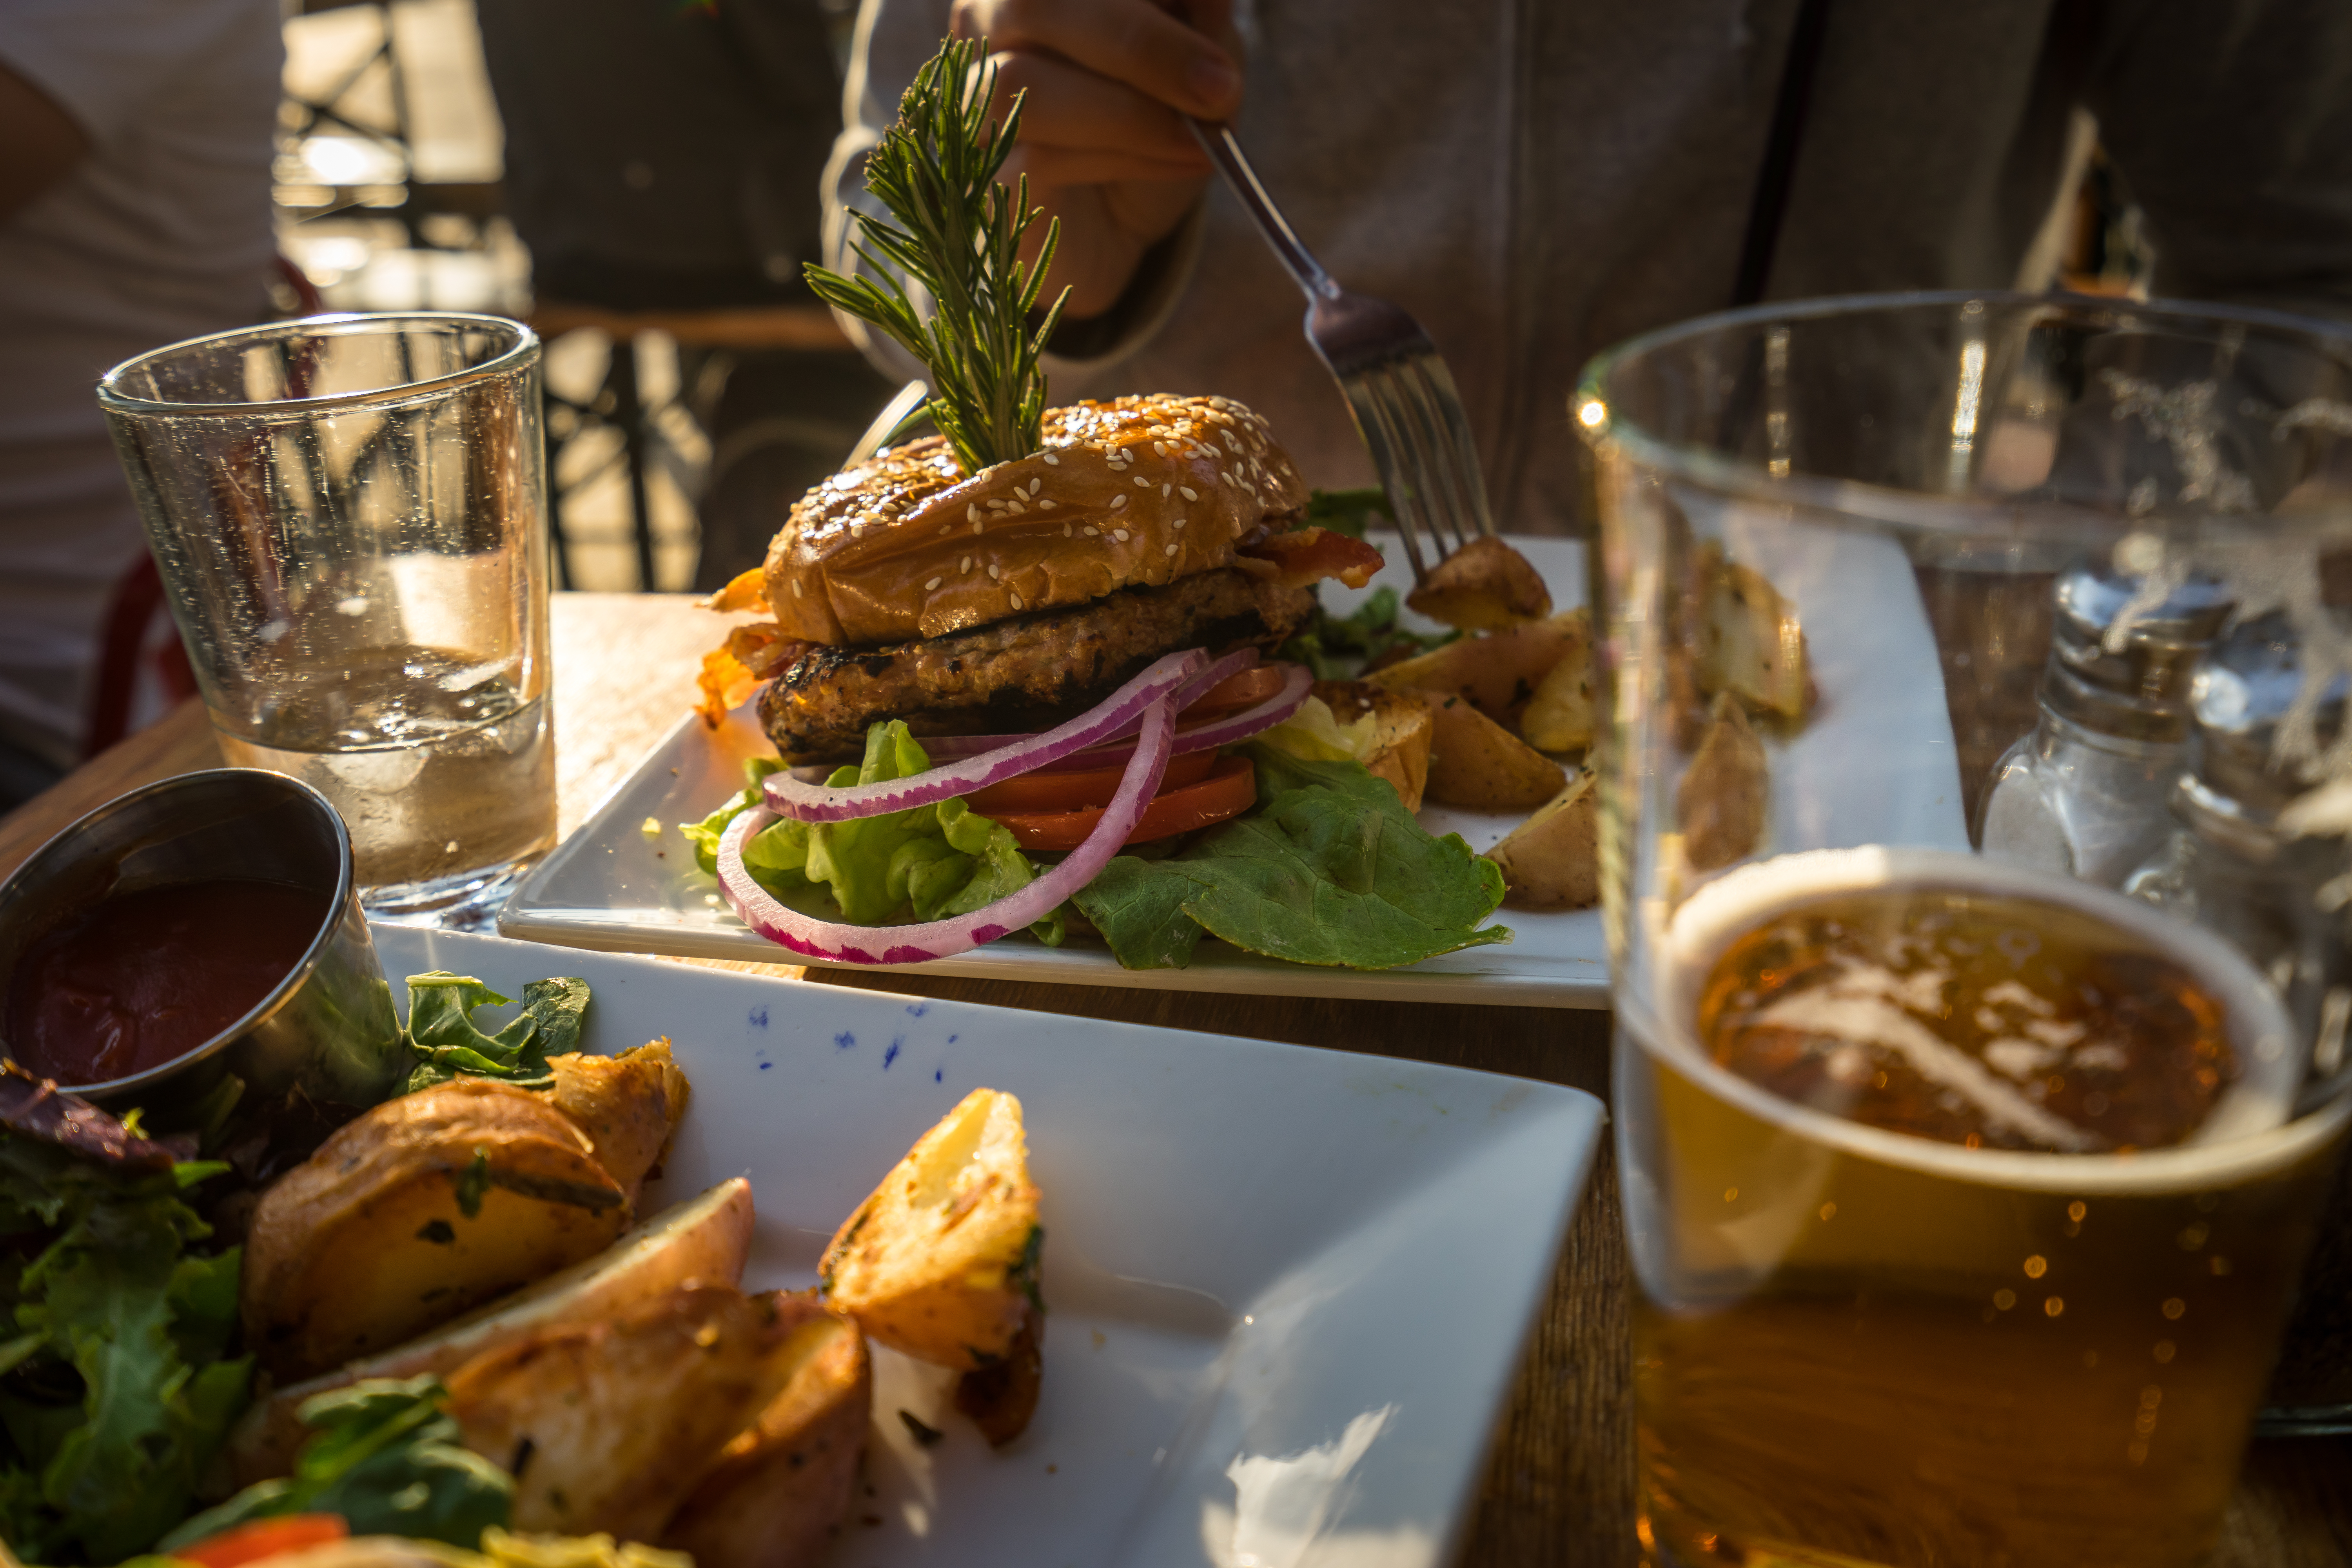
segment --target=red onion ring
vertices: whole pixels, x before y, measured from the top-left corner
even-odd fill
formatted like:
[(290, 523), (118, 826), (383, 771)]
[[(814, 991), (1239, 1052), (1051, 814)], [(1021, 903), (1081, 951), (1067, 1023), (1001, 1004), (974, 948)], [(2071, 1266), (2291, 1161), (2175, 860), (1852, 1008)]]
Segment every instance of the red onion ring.
[(1123, 846), (1160, 787), (1173, 745), (1174, 706), (1164, 693), (1146, 705), (1133, 758), (1095, 830), (1060, 863), (1008, 897), (962, 917), (907, 926), (872, 927), (822, 921), (788, 908), (758, 885), (742, 862), (742, 848), (748, 838), (777, 819), (773, 812), (744, 811), (726, 831), (717, 851), (719, 884), (732, 910), (749, 927), (767, 939), (806, 957), (856, 964), (890, 964), (918, 963), (959, 954), (1042, 920), (1093, 879)]
[(1172, 754), (1179, 755), (1234, 743), (1286, 721), (1301, 709), (1310, 694), (1314, 678), (1311, 670), (1302, 664), (1286, 667), (1284, 688), (1257, 706), (1235, 714), (1187, 728), (1175, 737)]
[[(1261, 656), (1255, 648), (1245, 647), (1222, 657), (1181, 688), (1173, 700), (1180, 723), (1184, 710), (1223, 681), (1256, 665)], [(1034, 738), (1025, 734), (917, 737), (935, 762), (944, 763), (991, 752)], [(1134, 729), (1131, 724), (1082, 752), (1075, 752), (1030, 770), (1038, 773), (1081, 771), (1117, 764), (1125, 752), (1124, 742)], [(1180, 747), (1185, 731), (1179, 730)]]
[(1034, 771), (1059, 758), (1097, 743), (1131, 725), (1136, 716), (1175, 694), (1208, 662), (1206, 655), (1196, 648), (1163, 657), (1091, 710), (1053, 730), (989, 752), (903, 779), (838, 787), (806, 784), (783, 772), (769, 775), (764, 786), (765, 804), (771, 812), (810, 823), (854, 820), (967, 795), (992, 784)]

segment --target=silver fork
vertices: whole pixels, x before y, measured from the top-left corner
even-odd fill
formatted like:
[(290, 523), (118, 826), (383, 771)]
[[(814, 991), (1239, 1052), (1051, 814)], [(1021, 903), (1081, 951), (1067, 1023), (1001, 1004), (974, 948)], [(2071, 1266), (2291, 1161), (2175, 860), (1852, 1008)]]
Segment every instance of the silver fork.
[[(1339, 384), (1391, 503), (1417, 584), (1429, 567), (1476, 536), (1496, 534), (1475, 443), (1451, 371), (1416, 321), (1394, 304), (1342, 289), (1310, 254), (1274, 204), (1228, 126), (1194, 120), (1191, 128), (1279, 259), (1308, 298), (1305, 335)], [(1437, 549), (1425, 562), (1422, 539), (1424, 526)]]

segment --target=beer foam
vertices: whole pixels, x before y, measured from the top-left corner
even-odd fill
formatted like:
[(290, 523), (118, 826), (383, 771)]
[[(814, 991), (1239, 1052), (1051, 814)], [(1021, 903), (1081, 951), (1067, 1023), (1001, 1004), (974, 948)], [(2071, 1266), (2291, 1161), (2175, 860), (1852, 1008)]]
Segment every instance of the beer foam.
[[(1986, 1184), (2084, 1192), (2165, 1190), (2234, 1180), (2319, 1146), (2352, 1112), (2352, 1095), (2300, 1121), (2289, 1122), (2305, 1065), (2294, 1030), (2274, 990), (2236, 950), (2218, 936), (2095, 885), (1969, 854), (1895, 846), (1798, 852), (1744, 866), (1700, 889), (1670, 914), (1658, 900), (1643, 910), (1653, 981), (1646, 1000), (1630, 990), (1619, 1010), (1642, 1046), (1717, 1096), (1805, 1138), (1882, 1161)], [(1986, 1119), (2068, 1153), (1969, 1149), (1865, 1124), (1792, 1102), (1720, 1066), (1700, 1044), (1695, 1014), (1699, 992), (1726, 948), (1777, 913), (1825, 898), (1909, 887), (2014, 898), (2058, 906), (2102, 921), (2180, 963), (2223, 1007), (2241, 1073), (2187, 1141), (2174, 1148), (2090, 1153), (2087, 1134), (2030, 1100), (1904, 1012), (1892, 990), (1918, 981), (1850, 970), (1812, 1003), (1804, 993), (1771, 1004), (1805, 1012), (1771, 1021), (1869, 1042), (1896, 1054), (1923, 1077), (1964, 1097)], [(2021, 1037), (2010, 1043), (2027, 1051), (2048, 1047)]]

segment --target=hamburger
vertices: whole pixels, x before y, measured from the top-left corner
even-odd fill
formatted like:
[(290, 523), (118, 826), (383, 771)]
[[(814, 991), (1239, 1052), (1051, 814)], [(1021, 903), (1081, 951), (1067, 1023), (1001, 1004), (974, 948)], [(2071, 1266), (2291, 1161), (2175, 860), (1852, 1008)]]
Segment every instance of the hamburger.
[(1331, 576), (1360, 587), (1382, 559), (1360, 540), (1304, 524), (1308, 491), (1260, 416), (1221, 396), (1153, 395), (1081, 403), (1045, 413), (1042, 448), (967, 477), (943, 438), (920, 439), (838, 472), (795, 503), (769, 552), (757, 590), (774, 619), (731, 647), (751, 675), (767, 679), (756, 708), (763, 729), (790, 764), (855, 759), (873, 722), (898, 718), (918, 737), (1034, 732), (1084, 712), (1165, 654), (1197, 647), (1216, 655), (1251, 647), (1272, 652), (1310, 621), (1317, 581)]

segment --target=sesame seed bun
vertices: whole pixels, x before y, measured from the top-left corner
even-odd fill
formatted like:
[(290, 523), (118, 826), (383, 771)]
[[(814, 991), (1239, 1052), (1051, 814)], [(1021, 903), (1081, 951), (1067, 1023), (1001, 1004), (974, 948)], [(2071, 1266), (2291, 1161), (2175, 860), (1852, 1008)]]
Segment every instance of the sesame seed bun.
[(1087, 604), (1128, 587), (1154, 586), (1234, 564), (1237, 546), (1304, 508), (1308, 491), (1262, 418), (1229, 398), (1149, 395), (1052, 409), (1044, 417), (1044, 450), (964, 479), (940, 437), (911, 443), (834, 476), (798, 502), (766, 558), (767, 601), (786, 637), (827, 647), (856, 647), (941, 637), (1018, 615)]

